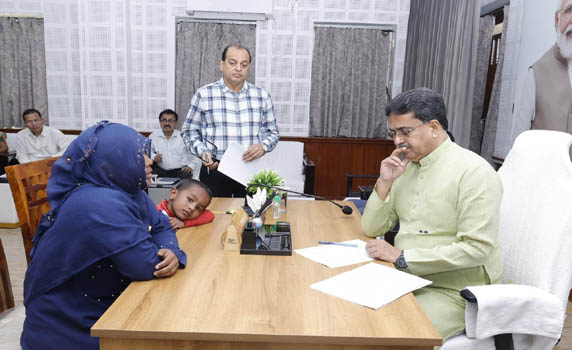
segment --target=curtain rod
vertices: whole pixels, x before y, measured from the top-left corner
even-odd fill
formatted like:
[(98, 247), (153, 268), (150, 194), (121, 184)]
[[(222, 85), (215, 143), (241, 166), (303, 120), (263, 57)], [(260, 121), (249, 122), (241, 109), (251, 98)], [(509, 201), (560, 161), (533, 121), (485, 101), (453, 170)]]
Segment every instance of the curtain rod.
[(231, 20), (225, 19), (217, 19), (215, 18), (211, 19), (197, 18), (189, 17), (177, 16), (176, 19), (176, 23), (189, 22), (206, 22), (213, 23), (236, 24), (247, 24), (256, 25), (258, 21), (252, 20), (243, 20), (235, 19)]
[(348, 28), (373, 29), (380, 29), (386, 32), (396, 32), (396, 25), (394, 24), (371, 23), (365, 22), (346, 22), (324, 21), (314, 21), (314, 27), (325, 27)]
[(44, 19), (43, 15), (41, 14), (30, 14), (8, 13), (0, 13), (0, 17), (6, 17), (25, 18), (33, 18)]

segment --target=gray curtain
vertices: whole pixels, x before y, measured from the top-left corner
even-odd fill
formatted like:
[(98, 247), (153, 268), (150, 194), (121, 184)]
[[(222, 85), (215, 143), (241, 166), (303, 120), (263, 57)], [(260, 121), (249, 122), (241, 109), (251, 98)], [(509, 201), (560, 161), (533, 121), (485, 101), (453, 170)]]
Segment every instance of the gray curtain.
[(492, 34), (495, 23), (495, 17), (491, 15), (480, 18), (479, 24), (479, 36), (477, 54), (477, 62), (473, 100), (473, 107), (470, 134), (470, 141), (469, 148), (476, 153), (480, 153), (481, 144), (483, 135), (483, 128), (481, 122), (483, 115), (484, 102), (491, 50), (492, 42)]
[(42, 18), (20, 17), (0, 17), (0, 127), (23, 127), (22, 112), (29, 108), (34, 108), (40, 111), (46, 121), (49, 119), (48, 112), (44, 34), (44, 22)]
[(504, 56), (507, 34), (507, 26), (509, 18), (509, 7), (508, 5), (503, 8), (504, 14), (502, 33), (495, 76), (489, 107), (486, 118), (484, 133), (481, 148), (481, 156), (494, 165), (493, 160), (497, 127), (499, 108), (500, 94), (501, 90)]
[(230, 44), (238, 44), (249, 49), (252, 57), (252, 63), (246, 80), (254, 84), (255, 71), (256, 29), (256, 24), (241, 24), (206, 22), (182, 22), (177, 24), (176, 43), (175, 99), (175, 109), (180, 116), (178, 126), (183, 124), (192, 97), (198, 88), (205, 85), (219, 80), (222, 76), (219, 66), (223, 49)]
[(310, 136), (369, 138), (384, 138), (386, 134), (385, 125), (386, 87), (390, 53), (390, 33), (375, 28), (352, 28), (316, 27), (315, 32), (311, 82), (310, 111)]
[(410, 6), (403, 86), (404, 91), (420, 87), (425, 87), (435, 90), (443, 95), (447, 107), (449, 128), (459, 144), (464, 147), (469, 148), (473, 95), (475, 77), (479, 23), (480, 1), (436, 0), (412, 0)]

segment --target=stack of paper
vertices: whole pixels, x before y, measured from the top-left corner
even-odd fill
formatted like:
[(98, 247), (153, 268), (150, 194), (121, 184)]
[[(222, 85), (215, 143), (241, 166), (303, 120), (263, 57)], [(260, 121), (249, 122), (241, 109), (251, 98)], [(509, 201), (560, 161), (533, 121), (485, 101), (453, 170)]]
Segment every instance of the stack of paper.
[(354, 269), (340, 274), (320, 282), (311, 285), (311, 288), (327, 294), (377, 310), (381, 307), (412, 291), (431, 284), (431, 281), (376, 263), (370, 263)]
[(331, 244), (325, 245), (321, 245), (313, 247), (294, 250), (295, 252), (307, 258), (331, 268), (333, 268), (360, 263), (374, 260), (365, 251), (366, 242), (356, 239), (357, 240), (346, 241), (342, 243), (356, 244), (358, 248)]

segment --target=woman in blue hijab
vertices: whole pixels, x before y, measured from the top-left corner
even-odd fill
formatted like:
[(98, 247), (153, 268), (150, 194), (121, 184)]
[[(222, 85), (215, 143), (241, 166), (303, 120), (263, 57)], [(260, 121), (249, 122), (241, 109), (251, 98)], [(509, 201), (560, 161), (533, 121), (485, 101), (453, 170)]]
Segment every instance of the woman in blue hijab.
[(186, 255), (178, 246), (177, 239), (167, 217), (156, 210), (154, 204), (144, 191), (150, 178), (152, 160), (147, 157), (148, 140), (130, 127), (105, 121), (86, 130), (70, 145), (65, 153), (53, 166), (47, 188), (51, 211), (44, 216), (34, 238), (34, 246), (24, 282), (24, 302), (26, 314), (21, 340), (22, 349), (99, 349), (99, 338), (90, 337), (90, 328), (129, 284), (133, 280), (149, 280), (155, 277), (167, 277), (186, 265)]

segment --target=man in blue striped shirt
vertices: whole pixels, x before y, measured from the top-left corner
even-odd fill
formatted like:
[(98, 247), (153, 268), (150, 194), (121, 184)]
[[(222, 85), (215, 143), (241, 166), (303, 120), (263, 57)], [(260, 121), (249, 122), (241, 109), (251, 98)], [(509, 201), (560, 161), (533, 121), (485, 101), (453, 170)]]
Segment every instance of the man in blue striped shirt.
[(217, 159), (221, 158), (230, 143), (236, 142), (248, 147), (242, 157), (243, 161), (248, 162), (256, 159), (273, 150), (278, 142), (279, 135), (272, 102), (268, 92), (247, 82), (246, 79), (251, 62), (250, 52), (245, 48), (238, 45), (229, 45), (223, 51), (220, 66), (223, 77), (218, 81), (199, 88), (192, 98), (191, 103), (182, 131), (183, 139), (189, 151), (196, 155), (200, 155), (203, 161), (200, 176), (200, 180), (205, 183), (213, 190), (214, 196), (221, 197), (244, 197), (246, 193), (244, 186), (221, 173), (217, 171), (218, 163)]

